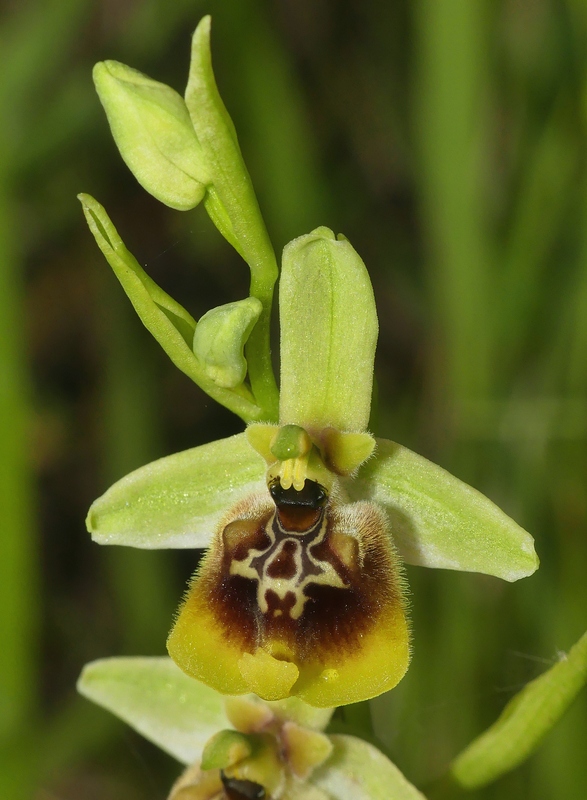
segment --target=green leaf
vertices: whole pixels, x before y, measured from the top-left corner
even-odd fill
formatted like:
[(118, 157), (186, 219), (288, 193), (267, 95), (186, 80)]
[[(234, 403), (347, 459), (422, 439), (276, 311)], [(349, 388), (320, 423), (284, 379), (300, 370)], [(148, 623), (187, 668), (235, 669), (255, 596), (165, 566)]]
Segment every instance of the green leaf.
[(333, 755), (309, 778), (309, 783), (326, 792), (328, 796), (334, 800), (425, 800), (424, 796), (406, 779), (397, 767), (376, 748), (363, 740), (347, 735), (331, 735), (331, 740), (334, 746)]
[(463, 787), (469, 790), (480, 788), (522, 763), (535, 749), (563, 714), (587, 681), (587, 634), (586, 632), (565, 657), (541, 676), (531, 682), (510, 701), (496, 722), (485, 732), (468, 746), (454, 761), (450, 772), (453, 779)]
[(216, 384), (225, 388), (234, 388), (244, 381), (247, 371), (247, 363), (244, 356), (244, 346), (262, 311), (262, 305), (255, 297), (249, 297), (243, 300), (222, 305), (209, 311), (199, 320), (193, 339), (193, 352), (204, 366), (204, 370)]
[(144, 188), (161, 202), (177, 210), (188, 210), (196, 206), (204, 197), (210, 177), (203, 152), (194, 130), (183, 98), (170, 87), (158, 82), (127, 66), (115, 61), (105, 61), (95, 65), (93, 75), (96, 88), (107, 115), (113, 136), (124, 161)]
[(531, 574), (539, 567), (532, 537), (487, 498), (440, 467), (400, 445), (384, 439), (378, 439), (375, 457), (365, 463), (354, 480), (345, 482), (352, 499), (370, 499), (384, 507), (389, 517), (394, 541), (402, 558), (409, 564), (431, 567), (486, 573), (511, 582)]
[(168, 657), (154, 657), (146, 658), (132, 657), (103, 659), (89, 663), (83, 669), (77, 687), (82, 695), (112, 712), (152, 742), (185, 764), (191, 763), (200, 758), (205, 744), (217, 731), (229, 725), (224, 710), (224, 699), (222, 695), (186, 675)]
[(250, 337), (246, 351), (249, 375), (254, 396), (266, 411), (265, 420), (277, 421), (278, 394), (272, 367), (269, 340), (270, 319), (274, 285), (278, 274), (276, 259), (239, 146), (234, 126), (217, 89), (212, 66), (210, 46), (210, 17), (206, 16), (200, 22), (193, 36), (190, 70), (185, 96), (187, 108), (210, 170), (212, 183), (205, 200), (206, 210), (222, 235), (230, 242), (246, 261), (251, 271), (250, 295), (262, 302), (263, 311)]
[(194, 354), (191, 346), (196, 326), (194, 319), (183, 307), (167, 294), (148, 276), (125, 246), (103, 207), (93, 197), (80, 193), (79, 197), (89, 227), (105, 257), (116, 275), (142, 322), (166, 352), (176, 366), (195, 382), (210, 396), (246, 421), (258, 420), (264, 416), (262, 410), (254, 401), (250, 392), (244, 385), (231, 389), (220, 387), (209, 377)]
[(87, 525), (94, 541), (103, 544), (127, 545), (146, 549), (169, 548), (199, 548), (208, 546), (219, 521), (232, 506), (250, 493), (266, 491), (265, 475), (266, 463), (249, 445), (245, 433), (213, 442), (160, 459), (125, 476), (92, 504), (87, 517)]
[(345, 431), (362, 431), (366, 429), (370, 412), (374, 358), (378, 328), (375, 304), (369, 276), (362, 260), (347, 240), (339, 236), (337, 240), (330, 229), (322, 227), (296, 239), (285, 247), (280, 287), (281, 367), (280, 423), (285, 424), (294, 423), (310, 431), (330, 427)]

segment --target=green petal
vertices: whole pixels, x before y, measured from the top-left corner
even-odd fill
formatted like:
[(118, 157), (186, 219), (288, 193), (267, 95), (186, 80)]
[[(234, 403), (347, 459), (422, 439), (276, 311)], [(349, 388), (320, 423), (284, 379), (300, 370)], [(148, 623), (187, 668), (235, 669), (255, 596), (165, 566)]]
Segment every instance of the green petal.
[(347, 735), (332, 735), (331, 739), (334, 745), (333, 755), (310, 777), (309, 783), (323, 790), (334, 800), (425, 800), (424, 796), (406, 779), (397, 767), (376, 748), (363, 740)]
[(345, 482), (353, 499), (370, 499), (384, 507), (390, 519), (394, 541), (405, 563), (423, 566), (485, 573), (510, 581), (531, 575), (539, 564), (532, 537), (487, 498), (440, 467), (400, 445), (378, 438), (376, 456), (361, 467), (356, 479)]
[(205, 744), (216, 732), (229, 724), (224, 711), (224, 698), (213, 690), (183, 674), (168, 657), (135, 658), (112, 658), (95, 661), (85, 666), (78, 682), (78, 691), (87, 698), (107, 709), (126, 722), (148, 739), (186, 765), (200, 758)]
[(469, 790), (477, 789), (495, 780), (504, 773), (514, 768), (528, 757), (563, 714), (587, 681), (587, 633), (585, 633), (566, 656), (545, 673), (530, 683), (510, 701), (497, 721), (467, 748), (454, 762), (451, 769), (451, 775), (460, 785)]
[(281, 369), (280, 424), (296, 424), (310, 432), (330, 427), (343, 431), (364, 431), (369, 421), (374, 359), (378, 327), (374, 297), (368, 274), (362, 260), (347, 240), (335, 237), (330, 229), (322, 227), (289, 243), (284, 250), (280, 289)]
[(146, 549), (169, 548), (195, 548), (207, 546), (221, 517), (237, 502), (249, 493), (266, 491), (264, 460), (250, 447), (243, 433), (166, 457), (145, 466), (124, 477), (93, 503), (87, 516), (87, 525), (93, 539), (100, 544), (127, 545)]
[(79, 196), (88, 225), (97, 243), (121, 284), (142, 322), (166, 352), (176, 366), (201, 387), (210, 396), (248, 422), (262, 417), (261, 409), (254, 403), (250, 392), (243, 385), (231, 390), (220, 387), (208, 376), (192, 350), (192, 345), (196, 323), (185, 309), (168, 295), (148, 276), (125, 246), (103, 207), (93, 198), (85, 193)]
[(124, 160), (137, 179), (146, 190), (163, 203), (178, 210), (188, 210), (196, 206), (204, 197), (209, 179), (209, 173), (203, 153), (194, 130), (183, 98), (168, 86), (153, 80), (137, 71), (116, 61), (107, 61), (96, 64), (93, 73), (96, 89), (106, 112), (115, 142)]

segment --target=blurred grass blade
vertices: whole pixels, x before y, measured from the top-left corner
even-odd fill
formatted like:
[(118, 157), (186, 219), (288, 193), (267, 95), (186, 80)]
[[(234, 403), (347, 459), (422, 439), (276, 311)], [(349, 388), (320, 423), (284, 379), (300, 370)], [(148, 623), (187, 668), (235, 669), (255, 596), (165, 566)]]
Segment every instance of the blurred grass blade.
[[(29, 460), (29, 445), (31, 414), (26, 373), (24, 315), (17, 248), (13, 238), (14, 221), (8, 207), (8, 199), (0, 189), (0, 505), (1, 525), (0, 548), (0, 713), (0, 746), (16, 738), (30, 721), (36, 702), (36, 637), (38, 610), (37, 603), (38, 591), (36, 569), (38, 542), (35, 534), (31, 467)], [(0, 773), (0, 790), (2, 786), (2, 777)]]
[(486, 573), (510, 581), (531, 575), (539, 564), (534, 548), (532, 537), (485, 496), (438, 466), (406, 448), (384, 439), (378, 439), (376, 454), (360, 468), (357, 478), (347, 485), (353, 499), (371, 499), (384, 507), (390, 520), (394, 541), (401, 556), (408, 564)]
[(508, 703), (498, 720), (455, 759), (450, 771), (452, 777), (463, 787), (469, 790), (481, 788), (520, 764), (530, 755), (563, 714), (587, 681), (587, 633), (585, 633), (569, 652), (553, 667), (529, 684)]
[(486, 80), (486, 9), (484, 4), (462, 0), (419, 0), (415, 5), (416, 54), (418, 61), (416, 88), (417, 129), (419, 134), (420, 176), (424, 231), (429, 256), (427, 266), (434, 321), (438, 327), (441, 370), (435, 375), (448, 407), (450, 425), (467, 429), (470, 403), (483, 397), (488, 391), (491, 378), (492, 295), (494, 287), (490, 284), (490, 252), (485, 222), (483, 166), (485, 157), (484, 104), (488, 95)]
[(201, 683), (187, 676), (167, 657), (135, 658), (112, 658), (95, 661), (85, 666), (78, 682), (78, 691), (87, 698), (109, 710), (144, 736), (183, 763), (188, 764), (200, 758), (204, 745), (213, 734), (229, 725), (225, 712), (223, 696)]

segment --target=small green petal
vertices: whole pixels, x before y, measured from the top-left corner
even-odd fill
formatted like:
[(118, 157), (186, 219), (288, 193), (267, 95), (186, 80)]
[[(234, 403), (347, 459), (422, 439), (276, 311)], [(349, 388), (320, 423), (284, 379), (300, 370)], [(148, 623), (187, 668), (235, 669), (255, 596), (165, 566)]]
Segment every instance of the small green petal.
[(253, 492), (266, 492), (265, 463), (251, 447), (243, 433), (166, 457), (145, 466), (124, 477), (93, 503), (87, 516), (87, 525), (94, 541), (103, 544), (127, 545), (146, 549), (169, 548), (195, 548), (208, 546), (219, 520), (237, 501)]
[(394, 542), (405, 563), (423, 566), (486, 573), (512, 582), (532, 574), (539, 565), (532, 537), (485, 496), (438, 466), (400, 445), (384, 439), (377, 439), (376, 456), (363, 465), (355, 479), (345, 483), (352, 499), (370, 499), (382, 506), (389, 516)]
[(587, 681), (587, 634), (586, 632), (565, 657), (545, 673), (530, 683), (510, 701), (496, 722), (458, 756), (451, 768), (451, 776), (467, 790), (474, 790), (494, 781), (503, 774), (522, 763), (534, 750), (563, 714)]
[(425, 800), (424, 796), (407, 780), (396, 766), (371, 744), (352, 736), (342, 735), (334, 735), (330, 737), (334, 747), (333, 755), (310, 777), (310, 784), (324, 790), (332, 800)]
[(300, 425), (311, 434), (321, 429), (331, 427), (344, 431), (363, 431), (367, 427), (370, 411), (374, 358), (378, 327), (373, 291), (365, 265), (347, 240), (336, 238), (330, 229), (322, 227), (289, 243), (284, 249), (282, 273), (280, 281), (281, 369), (280, 423)]
[(188, 210), (196, 206), (204, 197), (209, 179), (209, 173), (204, 156), (193, 127), (183, 98), (168, 86), (153, 80), (137, 71), (116, 61), (106, 61), (96, 64), (93, 74), (96, 89), (106, 112), (113, 136), (124, 161), (144, 188), (161, 202), (177, 210)]
[(262, 411), (254, 402), (250, 391), (244, 386), (228, 389), (218, 386), (207, 374), (193, 352), (192, 345), (196, 323), (186, 310), (168, 295), (148, 276), (125, 246), (103, 207), (93, 197), (80, 193), (79, 197), (89, 227), (97, 243), (121, 284), (142, 322), (169, 356), (175, 365), (214, 399), (248, 422), (263, 416)]
[(194, 334), (193, 345), (194, 354), (202, 363), (205, 371), (214, 382), (223, 388), (234, 388), (244, 381), (247, 371), (247, 363), (244, 356), (244, 346), (262, 311), (262, 303), (252, 296), (243, 300), (230, 303), (214, 308), (202, 316), (198, 323)]
[(82, 695), (112, 712), (148, 739), (186, 765), (199, 759), (206, 743), (219, 729), (226, 728), (228, 723), (224, 710), (224, 698), (213, 690), (183, 674), (169, 658), (163, 657), (135, 658), (111, 658), (95, 661), (85, 666), (76, 687)]

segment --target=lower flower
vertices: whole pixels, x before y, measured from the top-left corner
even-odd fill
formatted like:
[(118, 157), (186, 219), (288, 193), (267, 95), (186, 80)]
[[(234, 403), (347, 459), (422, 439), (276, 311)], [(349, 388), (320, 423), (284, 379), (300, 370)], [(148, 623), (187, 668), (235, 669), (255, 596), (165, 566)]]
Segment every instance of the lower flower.
[(294, 695), (317, 707), (329, 707), (368, 699), (394, 687), (404, 675), (409, 661), (409, 634), (406, 616), (405, 585), (400, 565), (389, 535), (387, 519), (378, 506), (370, 502), (343, 503), (336, 483), (328, 489), (313, 479), (297, 480), (298, 488), (277, 477), (270, 481), (267, 495), (252, 495), (231, 509), (219, 526), (210, 548), (192, 582), (168, 641), (168, 652), (183, 671), (225, 694), (253, 693), (269, 701)]

